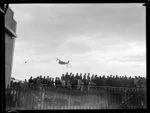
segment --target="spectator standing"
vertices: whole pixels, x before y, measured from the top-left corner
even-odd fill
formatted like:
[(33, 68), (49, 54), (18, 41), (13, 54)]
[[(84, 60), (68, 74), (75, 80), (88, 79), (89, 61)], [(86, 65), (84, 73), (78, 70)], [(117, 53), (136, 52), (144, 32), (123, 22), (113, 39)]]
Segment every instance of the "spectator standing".
[(80, 80), (84, 79), (82, 77), (82, 73), (80, 73)]
[(26, 79), (25, 78), (24, 84), (24, 88), (27, 89), (28, 88), (28, 84)]
[(50, 77), (48, 75), (46, 79), (47, 81), (47, 87), (51, 86), (50, 85)]
[(33, 82), (32, 75), (29, 80), (29, 87), (31, 88), (33, 84)]
[(106, 79), (105, 75), (103, 75), (102, 80), (102, 86), (106, 86)]
[(62, 73), (61, 80), (65, 80), (65, 75), (63, 74)]
[(88, 82), (90, 82), (90, 73), (88, 73), (87, 78)]
[(53, 79), (52, 77), (51, 82), (52, 88), (54, 85), (54, 77)]

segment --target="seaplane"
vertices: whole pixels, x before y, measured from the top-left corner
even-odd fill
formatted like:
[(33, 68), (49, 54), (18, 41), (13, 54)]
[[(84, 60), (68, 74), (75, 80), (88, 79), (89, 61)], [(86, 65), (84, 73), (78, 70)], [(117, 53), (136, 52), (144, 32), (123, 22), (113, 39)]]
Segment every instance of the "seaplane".
[(68, 59), (68, 62), (63, 61), (57, 58), (56, 57), (56, 62), (57, 60), (59, 64), (68, 66), (68, 65), (70, 61)]

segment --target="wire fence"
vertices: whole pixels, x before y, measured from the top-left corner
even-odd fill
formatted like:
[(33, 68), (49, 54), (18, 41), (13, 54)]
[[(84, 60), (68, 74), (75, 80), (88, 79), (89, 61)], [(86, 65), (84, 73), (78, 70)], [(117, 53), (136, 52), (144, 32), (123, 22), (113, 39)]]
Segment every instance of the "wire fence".
[(95, 86), (87, 87), (89, 86), (84, 86), (82, 90), (77, 88), (71, 89), (70, 86), (59, 86), (55, 87), (37, 86), (39, 87), (31, 86), (29, 87), (18, 85), (14, 86), (8, 86), (6, 89), (6, 108), (7, 110), (14, 109), (33, 110), (52, 109), (145, 109), (147, 108), (146, 99), (146, 88), (138, 88), (118, 87), (99, 86)]

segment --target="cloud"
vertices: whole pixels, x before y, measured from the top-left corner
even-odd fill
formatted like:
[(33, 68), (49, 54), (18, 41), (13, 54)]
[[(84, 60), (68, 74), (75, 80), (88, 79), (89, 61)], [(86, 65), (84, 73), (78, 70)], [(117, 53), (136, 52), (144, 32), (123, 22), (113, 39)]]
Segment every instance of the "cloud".
[[(95, 5), (91, 4), (87, 5), (83, 4), (82, 5), (78, 4), (79, 5), (68, 4), (70, 5), (64, 4), (58, 5), (47, 5), (43, 6), (35, 5), (22, 5), (16, 5), (16, 12), (15, 14), (17, 18), (21, 18), (19, 19), (23, 21), (18, 23), (18, 25), (24, 25), (24, 27), (19, 27), (19, 29), (24, 29), (25, 32), (28, 29), (31, 29), (27, 32), (35, 35), (46, 34), (48, 35), (46, 36), (58, 38), (60, 41), (62, 36), (64, 38), (71, 34), (83, 34), (85, 33), (90, 34), (94, 34), (98, 32), (101, 32), (105, 34), (110, 34), (117, 31), (118, 34), (123, 35), (121, 34), (127, 35), (127, 39), (134, 39), (134, 35), (136, 40), (138, 36), (140, 40), (139, 34), (141, 37), (141, 31), (143, 34), (145, 30), (144, 21), (145, 17), (143, 12), (145, 8), (138, 7), (141, 5), (120, 5), (122, 6), (116, 5), (105, 5), (99, 4)], [(30, 23), (24, 23), (27, 21), (26, 18), (22, 18), (23, 15), (26, 15), (27, 12), (27, 15), (32, 15), (33, 21)], [(129, 38), (129, 34), (132, 35), (133, 38)], [(19, 9), (20, 13), (17, 13)], [(31, 37), (30, 40), (32, 40)]]
[(141, 62), (142, 63), (146, 61), (146, 55), (131, 55), (133, 56), (129, 56), (124, 58), (126, 62), (127, 61), (136, 62)]
[(85, 54), (85, 53), (90, 51), (92, 48), (91, 49), (91, 44), (90, 40), (87, 39), (89, 38), (83, 35), (79, 36), (81, 35), (78, 36), (69, 36), (71, 37), (67, 39), (69, 40), (67, 40), (63, 43), (62, 48), (66, 51), (72, 54)]

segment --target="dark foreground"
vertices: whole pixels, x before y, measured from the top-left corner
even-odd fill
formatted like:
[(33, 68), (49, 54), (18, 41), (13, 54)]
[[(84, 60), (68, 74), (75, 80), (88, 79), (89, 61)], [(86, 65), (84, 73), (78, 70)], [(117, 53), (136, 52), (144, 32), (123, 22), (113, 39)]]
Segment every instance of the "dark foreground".
[(83, 91), (75, 89), (68, 89), (66, 86), (65, 88), (59, 87), (54, 87), (34, 88), (27, 88), (19, 86), (17, 87), (11, 87), (6, 89), (6, 106), (7, 110), (12, 109), (22, 109), (26, 110), (31, 109), (29, 110), (46, 109), (145, 109), (146, 107), (146, 89), (144, 88), (132, 88), (114, 87), (98, 86), (100, 87), (95, 86), (91, 87), (89, 91), (85, 86)]

